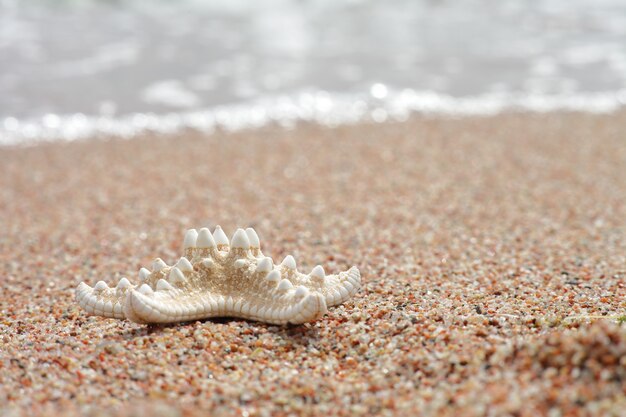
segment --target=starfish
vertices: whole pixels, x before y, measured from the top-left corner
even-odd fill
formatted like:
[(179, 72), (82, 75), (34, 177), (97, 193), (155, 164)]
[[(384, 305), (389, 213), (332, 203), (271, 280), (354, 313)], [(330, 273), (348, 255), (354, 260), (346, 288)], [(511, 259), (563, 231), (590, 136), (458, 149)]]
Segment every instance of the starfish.
[(322, 266), (316, 266), (308, 275), (298, 272), (295, 259), (290, 254), (277, 266), (270, 257), (263, 256), (257, 233), (251, 228), (237, 229), (230, 242), (221, 227), (217, 226), (212, 235), (207, 228), (187, 230), (183, 241), (184, 255), (173, 266), (169, 266), (159, 257), (153, 261), (151, 270), (141, 268), (138, 275), (139, 283), (135, 285), (123, 276), (114, 288), (110, 288), (104, 281), (97, 282), (93, 288), (81, 281), (76, 290), (76, 301), (87, 313), (108, 318), (127, 319), (139, 323), (174, 323), (216, 317), (234, 317), (276, 324), (299, 324), (314, 320), (325, 314), (328, 307), (343, 303), (356, 293), (361, 282), (359, 270), (355, 267), (335, 275), (326, 275)]

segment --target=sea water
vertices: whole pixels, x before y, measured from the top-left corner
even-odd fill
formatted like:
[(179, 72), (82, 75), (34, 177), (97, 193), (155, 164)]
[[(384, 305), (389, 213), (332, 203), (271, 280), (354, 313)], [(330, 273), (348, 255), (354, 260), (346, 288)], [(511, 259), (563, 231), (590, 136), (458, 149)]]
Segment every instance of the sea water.
[(166, 132), (194, 129), (210, 132), (217, 128), (234, 130), (274, 123), (290, 126), (302, 120), (334, 125), (364, 121), (403, 120), (414, 112), (471, 115), (491, 114), (510, 109), (537, 111), (570, 110), (609, 112), (626, 105), (626, 2), (622, 0), (460, 0), (350, 0), (289, 0), (204, 2), (199, 0), (71, 1), (46, 1), (0, 0), (0, 143), (8, 144), (116, 135), (129, 137), (145, 131)]

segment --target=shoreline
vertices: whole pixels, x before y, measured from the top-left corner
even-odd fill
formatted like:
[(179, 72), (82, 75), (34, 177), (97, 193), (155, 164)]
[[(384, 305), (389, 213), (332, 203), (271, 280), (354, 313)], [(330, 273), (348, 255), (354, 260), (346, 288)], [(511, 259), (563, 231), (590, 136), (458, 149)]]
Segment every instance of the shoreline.
[[(512, 113), (483, 117), (444, 118), (415, 116), (404, 122), (327, 127), (304, 123), (291, 130), (273, 127), (207, 135), (193, 131), (174, 137), (147, 134), (133, 139), (93, 140), (0, 148), (6, 160), (0, 168), (0, 313), (0, 413), (74, 416), (90, 410), (105, 415), (133, 415), (146, 407), (155, 416), (235, 415), (469, 415), (495, 414), (546, 415), (556, 408), (562, 415), (616, 413), (624, 409), (626, 328), (614, 319), (575, 320), (571, 317), (626, 317), (626, 140), (626, 111), (609, 114), (569, 113)], [(357, 296), (314, 323), (286, 328), (223, 318), (161, 328), (86, 316), (72, 298), (77, 282), (114, 281), (122, 275), (136, 282), (136, 271), (157, 256), (170, 263), (181, 255), (184, 229), (221, 224), (230, 237), (236, 227), (254, 226), (264, 243), (263, 251), (276, 260), (292, 253), (304, 272), (321, 263), (329, 274), (357, 264), (364, 280)]]
[(388, 89), (385, 85), (377, 84), (371, 90), (351, 93), (328, 92), (323, 90), (306, 91), (282, 96), (270, 96), (251, 101), (219, 105), (212, 107), (161, 113), (146, 111), (116, 115), (74, 114), (47, 114), (37, 118), (0, 117), (0, 146), (24, 144), (30, 146), (48, 142), (70, 142), (78, 140), (87, 140), (97, 137), (114, 137), (126, 139), (139, 136), (164, 134), (176, 136), (184, 135), (190, 131), (201, 134), (212, 134), (216, 132), (232, 132), (279, 126), (294, 128), (301, 124), (313, 123), (328, 127), (352, 126), (364, 123), (404, 122), (413, 118), (452, 118), (491, 117), (509, 114), (559, 114), (571, 112), (598, 114), (621, 113), (626, 109), (626, 89), (555, 95), (514, 92), (504, 93), (487, 93), (471, 96), (453, 96), (434, 92), (409, 89)]

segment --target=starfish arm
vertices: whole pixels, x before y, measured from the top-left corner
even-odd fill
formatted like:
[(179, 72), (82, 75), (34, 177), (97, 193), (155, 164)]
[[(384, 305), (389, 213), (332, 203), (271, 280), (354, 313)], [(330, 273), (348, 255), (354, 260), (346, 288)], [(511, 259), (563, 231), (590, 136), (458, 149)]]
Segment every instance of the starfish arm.
[(75, 291), (75, 296), (78, 303), (88, 314), (110, 318), (123, 319), (126, 317), (123, 311), (123, 308), (128, 291), (135, 287), (126, 278), (122, 278), (116, 288), (109, 288), (104, 281), (99, 281), (93, 288), (83, 282), (78, 285)]
[(302, 273), (297, 270), (295, 259), (289, 254), (275, 269), (280, 273), (282, 277), (286, 278), (294, 285), (302, 285), (312, 291), (318, 291), (323, 295), (327, 306), (330, 307), (343, 303), (354, 295), (360, 287), (361, 283), (361, 278), (359, 270), (354, 266), (347, 270), (334, 275), (326, 276), (323, 268), (318, 265), (308, 275)]
[(185, 293), (178, 289), (150, 291), (143, 289), (130, 291), (124, 303), (124, 313), (129, 320), (139, 323), (171, 323), (188, 321), (219, 316), (219, 306), (216, 305), (217, 297), (213, 297), (209, 292), (203, 293)]
[(125, 301), (124, 312), (127, 318), (138, 323), (172, 323), (190, 321), (216, 317), (233, 317), (265, 322), (273, 324), (298, 324), (314, 320), (326, 313), (326, 306), (324, 297), (320, 293), (300, 290), (295, 290), (270, 300), (257, 297), (235, 297), (216, 294), (206, 291), (201, 291), (193, 293), (185, 293), (178, 289), (160, 290), (152, 292), (140, 289), (130, 291)]
[(354, 266), (348, 270), (332, 275), (325, 275), (323, 268), (320, 266), (316, 266), (309, 275), (301, 273), (295, 269), (295, 262), (287, 257), (287, 264), (284, 260), (279, 269), (284, 277), (288, 278), (294, 285), (302, 285), (312, 291), (317, 291), (322, 294), (328, 307), (336, 306), (346, 301), (350, 298), (357, 292), (361, 285), (361, 278), (359, 270)]
[(124, 306), (128, 295), (130, 291), (145, 284), (149, 286), (154, 290), (157, 282), (160, 278), (164, 278), (171, 268), (163, 261), (157, 257), (153, 262), (151, 271), (145, 268), (141, 268), (138, 273), (139, 285), (134, 285), (126, 278), (121, 278), (115, 288), (111, 288), (103, 281), (99, 281), (93, 288), (83, 282), (79, 284), (75, 291), (75, 297), (78, 303), (88, 314), (109, 318), (123, 319), (127, 318), (124, 312)]
[(356, 293), (360, 287), (361, 283), (360, 271), (354, 266), (348, 270), (335, 275), (331, 275), (324, 277), (323, 282), (317, 283), (315, 282), (315, 278), (311, 279), (311, 289), (319, 291), (324, 296), (326, 303), (329, 307), (338, 305), (346, 301)]

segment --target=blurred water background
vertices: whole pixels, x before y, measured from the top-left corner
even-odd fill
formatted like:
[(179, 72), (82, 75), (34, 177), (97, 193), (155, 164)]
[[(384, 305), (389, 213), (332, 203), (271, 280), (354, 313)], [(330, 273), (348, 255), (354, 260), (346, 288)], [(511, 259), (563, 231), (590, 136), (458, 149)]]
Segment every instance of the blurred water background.
[(236, 129), (276, 122), (287, 126), (303, 119), (332, 125), (369, 120), (405, 119), (413, 112), (455, 114), (492, 114), (506, 109), (612, 111), (626, 104), (626, 2), (622, 0), (467, 0), (327, 1), (284, 0), (253, 2), (236, 0), (213, 2), (195, 0), (163, 1), (51, 1), (0, 0), (0, 143), (74, 139), (105, 134), (132, 136), (143, 131), (172, 132), (187, 128), (211, 131), (216, 128)]

